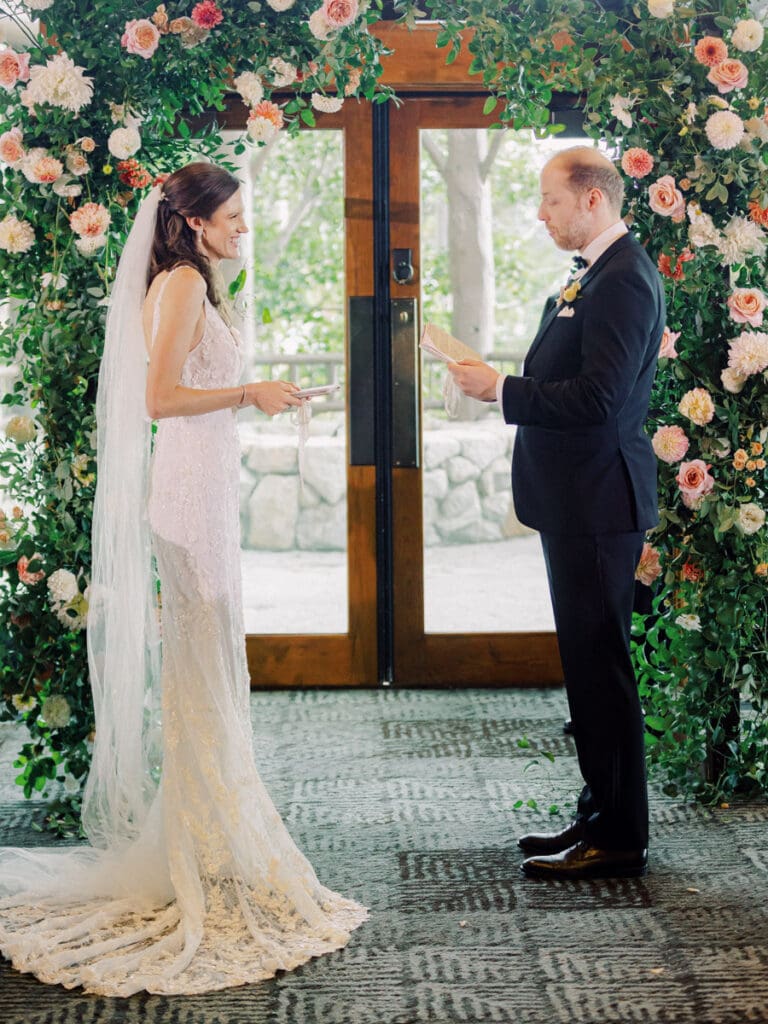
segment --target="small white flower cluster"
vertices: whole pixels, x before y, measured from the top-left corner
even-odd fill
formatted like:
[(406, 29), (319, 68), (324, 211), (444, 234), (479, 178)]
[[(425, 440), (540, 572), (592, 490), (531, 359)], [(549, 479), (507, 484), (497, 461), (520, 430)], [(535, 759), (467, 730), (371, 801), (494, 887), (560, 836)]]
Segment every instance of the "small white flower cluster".
[(86, 626), (88, 609), (88, 588), (81, 594), (79, 587), (78, 578), (70, 571), (62, 568), (56, 570), (48, 577), (47, 584), (52, 610), (60, 622), (69, 629), (73, 631), (82, 630)]

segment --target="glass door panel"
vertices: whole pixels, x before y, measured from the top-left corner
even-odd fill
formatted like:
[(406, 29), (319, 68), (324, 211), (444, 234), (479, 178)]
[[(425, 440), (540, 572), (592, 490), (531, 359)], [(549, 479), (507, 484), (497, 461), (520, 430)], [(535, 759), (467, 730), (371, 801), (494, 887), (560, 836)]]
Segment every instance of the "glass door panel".
[[(422, 316), (458, 337), (503, 371), (519, 373), (528, 346), (536, 332), (543, 296), (555, 291), (566, 274), (571, 257), (557, 248), (537, 220), (539, 171), (551, 154), (573, 140), (535, 140), (530, 133), (472, 128), (424, 128), (420, 133)], [(462, 398), (450, 417), (446, 414), (443, 387), (447, 371), (443, 363), (422, 353), (424, 577), (424, 618), (426, 633), (547, 631), (554, 628), (543, 557), (537, 535), (517, 519), (511, 494), (510, 467), (515, 430), (504, 422), (497, 406)]]

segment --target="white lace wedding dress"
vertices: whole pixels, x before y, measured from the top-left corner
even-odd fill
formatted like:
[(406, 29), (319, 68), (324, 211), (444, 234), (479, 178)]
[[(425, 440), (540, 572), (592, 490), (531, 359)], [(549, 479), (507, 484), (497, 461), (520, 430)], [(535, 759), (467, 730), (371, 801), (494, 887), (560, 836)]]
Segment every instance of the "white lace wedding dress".
[[(126, 996), (141, 990), (165, 994), (198, 993), (261, 980), (345, 945), (368, 914), (364, 907), (323, 887), (289, 835), (259, 777), (254, 761), (241, 597), (238, 500), (240, 456), (235, 414), (229, 409), (203, 415), (162, 419), (157, 430), (150, 483), (149, 518), (161, 584), (163, 776), (139, 837), (119, 849), (0, 850), (0, 949), (18, 970), (32, 972), (42, 980), (105, 995)], [(204, 337), (186, 358), (181, 383), (192, 388), (232, 387), (242, 370), (239, 341), (207, 298)], [(156, 331), (162, 291), (157, 299), (153, 335)]]

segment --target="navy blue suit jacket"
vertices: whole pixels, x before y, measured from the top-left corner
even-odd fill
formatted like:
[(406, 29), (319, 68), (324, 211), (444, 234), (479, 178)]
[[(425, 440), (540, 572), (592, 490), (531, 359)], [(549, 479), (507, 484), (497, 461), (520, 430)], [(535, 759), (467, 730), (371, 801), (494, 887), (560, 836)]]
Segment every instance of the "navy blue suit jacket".
[(636, 240), (628, 233), (612, 244), (583, 275), (571, 316), (563, 316), (553, 297), (548, 300), (537, 334), (525, 359), (522, 376), (507, 376), (503, 386), (503, 412), (506, 422), (518, 424), (512, 463), (512, 487), (517, 514), (522, 522), (543, 533), (570, 535), (644, 531), (658, 523), (657, 473), (656, 458), (644, 428), (665, 318), (664, 290), (656, 267)]

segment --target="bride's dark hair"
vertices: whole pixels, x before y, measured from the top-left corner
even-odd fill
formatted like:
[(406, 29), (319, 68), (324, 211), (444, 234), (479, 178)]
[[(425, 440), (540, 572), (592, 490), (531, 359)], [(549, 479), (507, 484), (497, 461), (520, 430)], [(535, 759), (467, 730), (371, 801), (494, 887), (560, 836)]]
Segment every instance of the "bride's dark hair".
[(183, 166), (168, 177), (162, 186), (162, 195), (158, 210), (147, 282), (148, 287), (157, 274), (181, 263), (191, 265), (200, 272), (206, 282), (208, 298), (216, 306), (222, 301), (215, 286), (211, 265), (207, 257), (198, 249), (196, 235), (184, 218), (198, 216), (207, 219), (239, 188), (239, 181), (226, 170), (212, 163), (194, 162)]

